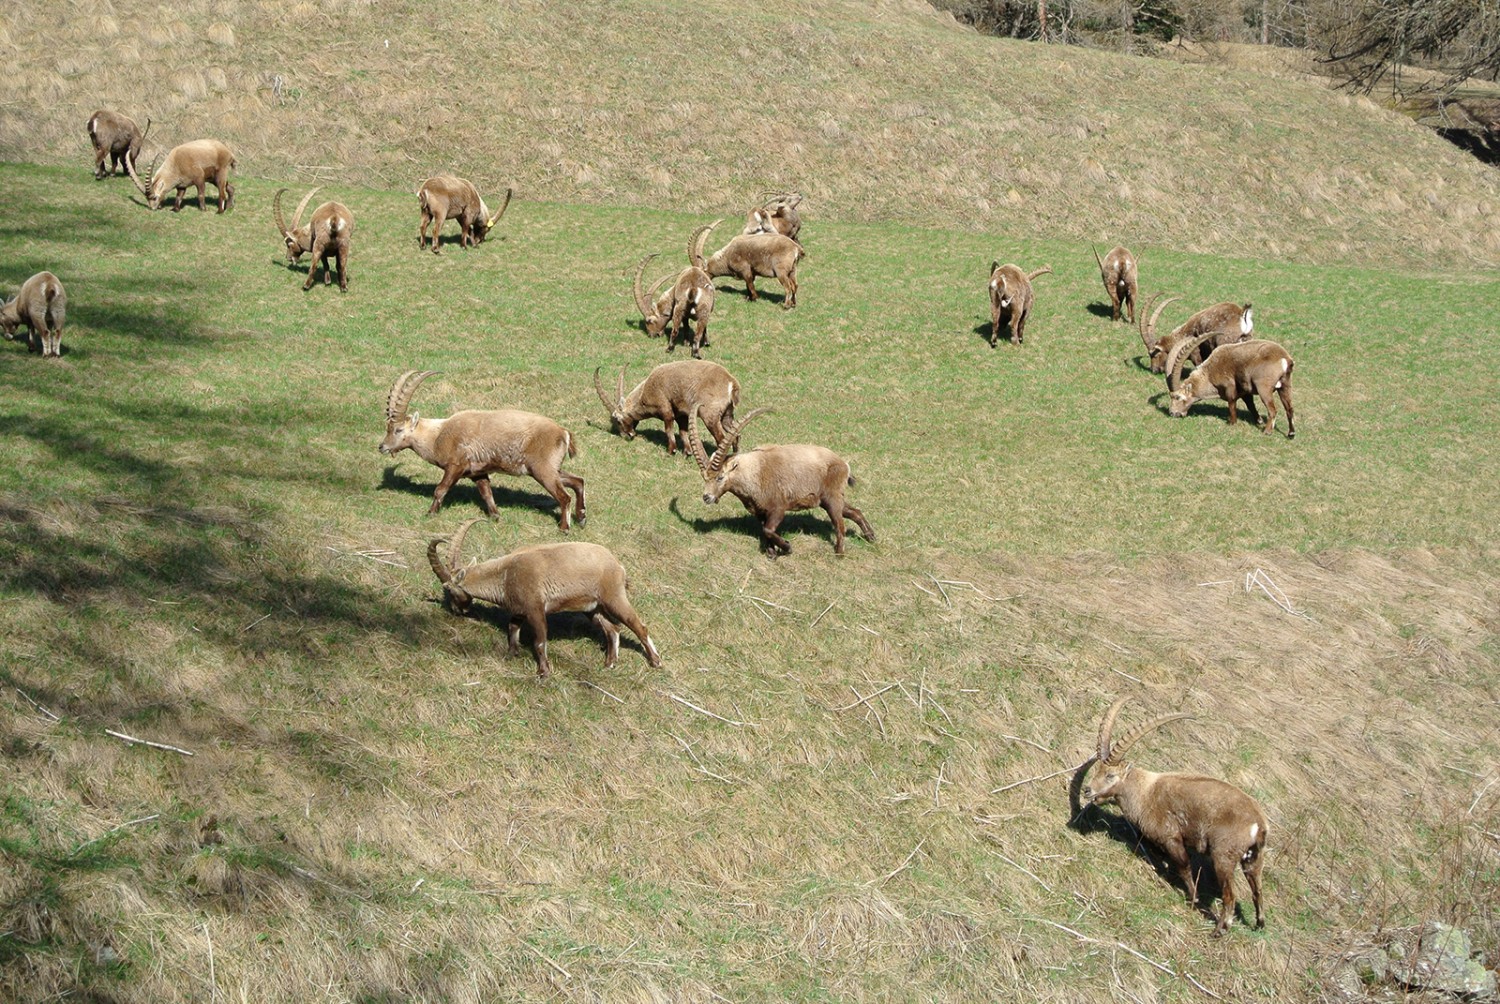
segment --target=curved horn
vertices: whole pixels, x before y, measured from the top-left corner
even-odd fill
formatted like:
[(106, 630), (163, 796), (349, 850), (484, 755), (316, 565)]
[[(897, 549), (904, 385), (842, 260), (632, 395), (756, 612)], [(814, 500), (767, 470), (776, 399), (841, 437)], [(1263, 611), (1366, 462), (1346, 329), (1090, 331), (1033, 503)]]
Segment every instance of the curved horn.
[(1181, 379), (1181, 369), (1186, 360), (1197, 347), (1215, 336), (1216, 332), (1211, 331), (1188, 342), (1180, 343), (1173, 347), (1167, 358), (1165, 367), (1168, 378), (1168, 386), (1170, 391), (1176, 391)]
[(648, 302), (654, 306), (657, 301), (660, 290), (667, 282), (674, 280), (677, 277), (671, 274), (667, 274), (657, 279), (647, 290), (646, 295)]
[(513, 189), (508, 187), (505, 194), (504, 200), (498, 212), (488, 219), (486, 223), (486, 230), (493, 228), (504, 214), (511, 200), (513, 193)]
[(1119, 698), (1111, 704), (1101, 721), (1096, 749), (1098, 762), (1103, 763), (1109, 762), (1111, 749), (1110, 744), (1112, 730), (1114, 722), (1122, 706), (1130, 699), (1127, 695)]
[(705, 268), (703, 250), (709, 235), (716, 226), (723, 222), (723, 218), (719, 218), (711, 223), (701, 226), (694, 231), (689, 242), (689, 259), (692, 265), (701, 269)]
[[(775, 409), (768, 407), (761, 407), (753, 410), (741, 419), (735, 421), (731, 420), (724, 423), (725, 429), (725, 441), (716, 452), (714, 459), (717, 460), (720, 452), (724, 452), (727, 445), (727, 453), (732, 453), (737, 450), (740, 437), (745, 428), (756, 418), (764, 414), (771, 413)], [(718, 466), (722, 466), (723, 461), (720, 459)], [(718, 469), (710, 463), (713, 470)]]
[(992, 260), (990, 271), (991, 276), (1000, 266), (998, 259)]
[(1160, 716), (1136, 727), (1112, 744), (1107, 760), (1102, 761), (1112, 766), (1121, 763), (1133, 744), (1147, 734), (1173, 721), (1193, 717), (1190, 714), (1179, 712)]
[(617, 391), (616, 395), (618, 408), (623, 414), (625, 393), (624, 387), (625, 383), (625, 367), (622, 366), (617, 379)]
[(1097, 249), (1091, 243), (1091, 248), (1102, 277), (1104, 274), (1104, 268), (1102, 260), (1098, 254)]
[(705, 481), (711, 480), (709, 460), (704, 453), (697, 426), (697, 419), (698, 407), (694, 406), (690, 411), (688, 417), (687, 436), (689, 449), (697, 463), (701, 474)]
[(290, 238), (290, 233), (285, 223), (281, 207), (281, 200), (282, 196), (288, 189), (283, 187), (277, 190), (273, 198), (273, 213), (277, 227), (283, 238)]
[(649, 319), (654, 315), (653, 305), (648, 301), (643, 292), (641, 283), (642, 275), (647, 264), (658, 255), (654, 253), (646, 256), (639, 262), (635, 272), (633, 283), (633, 292), (637, 307), (645, 318)]
[[(126, 157), (126, 164), (127, 170), (140, 192), (147, 197), (149, 203), (150, 196), (149, 183), (142, 183), (130, 158)], [(148, 179), (154, 180), (154, 173), (160, 158), (160, 154), (152, 161), (148, 171)]]
[(141, 143), (143, 144), (149, 132), (153, 120), (148, 116), (145, 128), (141, 134)]
[(294, 215), (292, 227), (294, 231), (300, 227), (301, 216), (309, 202), (315, 193), (320, 190), (321, 186), (318, 186), (309, 191), (300, 201)]
[(471, 527), (477, 523), (485, 522), (484, 518), (471, 518), (461, 524), (452, 536), (449, 555), (449, 563), (450, 571), (456, 574), (459, 570), (461, 558), (461, 550), (466, 536)]
[(1028, 281), (1031, 281), (1042, 275), (1051, 274), (1052, 270), (1050, 266), (1046, 266), (1029, 273), (1027, 276)]
[(594, 386), (597, 394), (603, 405), (613, 418), (616, 412), (615, 406), (609, 399), (604, 391), (600, 377), (602, 367), (597, 367), (594, 376)]
[[(1157, 340), (1155, 334), (1155, 328), (1160, 315), (1167, 305), (1181, 298), (1174, 296), (1166, 299), (1156, 306), (1149, 319), (1140, 329), (1141, 336), (1148, 353), (1154, 346)], [(1146, 311), (1151, 311), (1151, 306), (1161, 293), (1153, 294), (1146, 306)]]
[(436, 374), (440, 371), (426, 371), (408, 370), (399, 376), (389, 392), (386, 411), (388, 421), (397, 421), (405, 417), (410, 401), (416, 390), (424, 380)]

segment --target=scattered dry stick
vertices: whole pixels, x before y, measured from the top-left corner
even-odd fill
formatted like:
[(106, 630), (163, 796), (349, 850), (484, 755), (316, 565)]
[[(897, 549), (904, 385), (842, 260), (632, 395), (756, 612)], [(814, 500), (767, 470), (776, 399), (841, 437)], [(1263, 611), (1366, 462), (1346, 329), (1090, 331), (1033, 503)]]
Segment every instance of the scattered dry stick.
[(841, 707), (829, 709), (836, 713), (846, 711), (865, 704), (874, 698), (888, 691), (896, 688), (900, 684), (890, 684), (867, 696), (859, 697), (859, 693), (857, 689), (850, 684), (850, 688), (856, 695), (859, 699), (852, 703)]
[(1043, 919), (1034, 917), (1026, 919), (1056, 928), (1072, 935), (1085, 943), (1117, 948), (1126, 952), (1157, 969), (1174, 977), (1185, 979), (1202, 993), (1216, 1000), (1224, 1000), (1221, 996), (1211, 991), (1189, 974), (1179, 973), (1163, 963), (1151, 958), (1121, 942), (1097, 939), (1083, 934), (1067, 926)]
[(735, 727), (755, 727), (755, 723), (740, 721), (729, 719), (707, 710), (675, 694), (666, 694), (673, 701), (683, 705), (706, 716), (720, 721)]
[(61, 722), (60, 717), (41, 705), (28, 694), (19, 688), (15, 687), (16, 692), (24, 698), (39, 712), (48, 718), (55, 722)]
[(104, 833), (81, 844), (70, 853), (69, 858), (75, 857), (87, 847), (104, 839), (110, 835), (122, 829), (132, 826), (155, 820), (160, 817), (158, 813), (132, 820), (116, 825)]
[(1066, 768), (1047, 774), (1028, 778), (991, 790), (989, 794), (997, 794), (1023, 785), (1046, 780), (1081, 769), (1087, 760), (1075, 766)]
[(910, 863), (925, 843), (925, 836), (920, 841), (897, 868), (878, 879), (872, 880), (866, 883), (867, 886), (882, 884), (895, 876), (908, 867)]
[(194, 756), (195, 754), (188, 750), (175, 746), (142, 739), (111, 730), (106, 729), (105, 732), (110, 735), (132, 744), (137, 744), (173, 752), (187, 756)]

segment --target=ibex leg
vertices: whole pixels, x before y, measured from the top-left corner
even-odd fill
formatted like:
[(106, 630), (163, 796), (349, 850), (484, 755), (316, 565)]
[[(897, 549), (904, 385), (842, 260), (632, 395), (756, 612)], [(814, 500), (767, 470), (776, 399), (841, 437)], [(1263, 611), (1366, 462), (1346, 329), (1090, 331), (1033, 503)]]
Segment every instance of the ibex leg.
[(762, 526), (761, 530), (763, 550), (773, 559), (782, 554), (789, 554), (792, 549), (789, 543), (783, 538), (776, 531), (784, 517), (784, 512), (772, 512), (762, 516)]
[(434, 498), (428, 513), (430, 515), (436, 514), (439, 510), (443, 500), (449, 490), (462, 475), (463, 466), (444, 469), (444, 474), (434, 492)]
[(1213, 856), (1216, 875), (1219, 883), (1222, 901), (1222, 911), (1218, 918), (1214, 934), (1218, 936), (1226, 932), (1235, 915), (1236, 897), (1233, 881), (1236, 868), (1238, 864), (1238, 855), (1233, 849), (1225, 852), (1215, 848)]
[(480, 475), (472, 479), (478, 490), (483, 504), (489, 516), (498, 516), (498, 509), (494, 500), (491, 482), (487, 475)]
[[(623, 598), (618, 600), (606, 600), (601, 603), (602, 610), (617, 622), (625, 625), (637, 636), (645, 650), (648, 663), (653, 667), (659, 667), (662, 663), (659, 653), (649, 636), (648, 631), (629, 602)], [(616, 636), (616, 648), (619, 641)], [(609, 662), (613, 665), (613, 656)]]
[(348, 245), (347, 239), (339, 244), (336, 255), (340, 290), (346, 292), (348, 288), (347, 263), (348, 257)]
[(534, 634), (533, 649), (537, 662), (539, 679), (544, 679), (550, 674), (550, 664), (547, 653), (547, 639), (546, 614), (542, 609), (537, 608), (527, 612), (525, 617)]
[(862, 536), (869, 542), (874, 542), (876, 538), (873, 529), (860, 510), (845, 503), (843, 507), (843, 515), (847, 518), (853, 520), (860, 528)]
[(606, 669), (615, 666), (619, 647), (620, 633), (614, 624), (601, 612), (597, 612), (593, 615), (595, 621), (604, 633), (606, 642)]

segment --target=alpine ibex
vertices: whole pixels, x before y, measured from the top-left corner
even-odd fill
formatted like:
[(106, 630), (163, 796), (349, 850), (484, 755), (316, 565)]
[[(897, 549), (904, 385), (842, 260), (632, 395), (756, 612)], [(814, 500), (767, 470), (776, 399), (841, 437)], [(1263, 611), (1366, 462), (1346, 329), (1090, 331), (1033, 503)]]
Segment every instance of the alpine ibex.
[(779, 233), (793, 240), (798, 240), (802, 220), (798, 208), (804, 197), (797, 192), (763, 192), (764, 202), (749, 211), (742, 234), (750, 235), (761, 233)]
[(61, 358), (60, 341), (65, 319), (66, 295), (62, 285), (55, 275), (47, 270), (32, 276), (23, 284), (15, 297), (0, 306), (0, 330), (7, 340), (14, 340), (19, 326), (24, 325), (28, 328), (27, 342), (29, 351), (39, 345), (43, 357)]
[(319, 187), (315, 187), (304, 196), (297, 207), (291, 229), (287, 228), (281, 209), (281, 197), (288, 189), (279, 189), (273, 198), (273, 210), (277, 226), (284, 240), (288, 266), (294, 266), (304, 254), (311, 254), (311, 263), (303, 289), (308, 290), (313, 285), (318, 267), (322, 266), (325, 285), (332, 280), (328, 259), (336, 259), (340, 291), (348, 291), (347, 265), (354, 224), (352, 213), (342, 203), (331, 201), (322, 204), (316, 208), (306, 228), (300, 224), (302, 213)]
[(441, 253), (441, 228), (448, 219), (458, 219), (460, 227), (460, 245), (466, 249), (484, 241), (488, 233), (499, 221), (511, 201), (512, 189), (508, 187), (500, 210), (492, 216), (475, 186), (465, 179), (446, 174), (431, 177), (422, 182), (416, 190), (421, 210), (421, 224), (419, 230), (419, 248), (425, 249), (427, 228), (433, 224), (432, 249), (435, 254)]
[(517, 410), (462, 410), (442, 419), (423, 419), (416, 413), (407, 414), (410, 400), (423, 381), (437, 372), (409, 370), (397, 378), (390, 391), (386, 405), (387, 430), (378, 450), (387, 457), (410, 447), (422, 459), (444, 470), (428, 514), (437, 513), (448, 490), (461, 478), (468, 477), (475, 483), (488, 514), (499, 515), (488, 476), (491, 472), (531, 476), (559, 503), (561, 530), (570, 530), (568, 488), (577, 496), (574, 517), (580, 523), (585, 520), (584, 479), (561, 470), (564, 460), (577, 454), (571, 434), (549, 418)]
[(1178, 298), (1174, 297), (1163, 302), (1152, 315), (1150, 325), (1139, 330), (1149, 358), (1151, 372), (1159, 374), (1166, 371), (1166, 359), (1175, 346), (1197, 339), (1203, 334), (1213, 337), (1206, 351), (1195, 351), (1193, 362), (1200, 362), (1207, 352), (1221, 345), (1242, 341), (1249, 337), (1253, 329), (1253, 313), (1252, 304), (1219, 303), (1199, 311), (1168, 334), (1158, 339), (1155, 335), (1155, 324), (1162, 307)]
[(1136, 320), (1135, 304), (1138, 290), (1138, 260), (1130, 251), (1122, 246), (1114, 246), (1101, 261), (1096, 248), (1091, 247), (1099, 267), (1102, 281), (1111, 300), (1111, 321), (1120, 321), (1123, 303), (1129, 312), (1128, 322), (1134, 324)]
[[(733, 276), (746, 282), (749, 298), (753, 301), (758, 299), (753, 280), (758, 276), (778, 279), (787, 292), (781, 307), (788, 309), (795, 307), (798, 286), (795, 273), (797, 262), (805, 256), (805, 251), (798, 242), (779, 233), (738, 234), (727, 244), (700, 265), (709, 277)], [(695, 264), (702, 259), (702, 249), (712, 229), (720, 223), (721, 219), (698, 230), (695, 236), (695, 250), (691, 256)]]
[[(698, 360), (681, 360), (659, 365), (626, 396), (624, 388), (624, 368), (620, 372), (613, 401), (606, 395), (600, 379), (600, 369), (595, 369), (594, 384), (597, 394), (611, 416), (612, 424), (626, 440), (633, 440), (638, 422), (648, 419), (660, 419), (664, 424), (669, 454), (675, 453), (678, 438), (687, 436), (688, 416), (702, 415), (717, 445), (725, 440), (723, 422), (731, 420), (740, 395), (740, 386), (724, 367), (714, 362)], [(684, 440), (683, 451), (690, 449)]]
[(1256, 929), (1264, 926), (1260, 878), (1268, 828), (1265, 814), (1250, 796), (1224, 781), (1201, 775), (1176, 772), (1156, 773), (1141, 769), (1123, 760), (1130, 747), (1144, 735), (1166, 723), (1191, 716), (1180, 713), (1164, 715), (1143, 724), (1112, 744), (1111, 733), (1116, 716), (1127, 698), (1117, 699), (1105, 713), (1099, 730), (1095, 781), (1084, 788), (1083, 797), (1092, 805), (1117, 802), (1126, 820), (1170, 859), (1186, 889), (1189, 904), (1197, 906), (1197, 876), (1190, 866), (1190, 851), (1210, 855), (1223, 899), (1223, 911), (1217, 918), (1215, 937), (1224, 934), (1235, 914), (1234, 870), (1242, 868), (1253, 895)]
[[(646, 332), (654, 337), (668, 331), (667, 352), (673, 351), (680, 332), (690, 318), (695, 323), (691, 351), (695, 359), (701, 358), (701, 348), (706, 340), (707, 325), (714, 305), (715, 291), (711, 278), (702, 268), (701, 252), (698, 261), (679, 273), (672, 285), (658, 297), (656, 292), (670, 277), (658, 281), (647, 294), (642, 288), (642, 274), (647, 263), (657, 255), (648, 255), (638, 264), (633, 283), (633, 292), (638, 309), (643, 313)], [(693, 246), (690, 240), (689, 255), (693, 255)]]
[(168, 191), (175, 189), (176, 199), (173, 211), (180, 211), (186, 188), (197, 187), (200, 210), (206, 210), (205, 196), (207, 184), (213, 184), (218, 191), (217, 212), (221, 214), (233, 206), (234, 188), (230, 181), (230, 170), (236, 166), (235, 157), (226, 145), (218, 140), (206, 139), (180, 144), (152, 163), (145, 184), (140, 179), (128, 158), (125, 165), (137, 187), (146, 197), (149, 208), (158, 209)]
[(541, 544), (518, 548), (502, 556), (460, 568), (460, 555), (464, 537), (478, 518), (463, 522), (453, 536), (446, 566), (437, 552), (443, 538), (432, 539), (428, 547), (428, 561), (443, 586), (445, 596), (454, 611), (463, 615), (476, 598), (495, 604), (509, 612), (508, 653), (517, 654), (522, 621), (531, 626), (539, 680), (548, 677), (551, 668), (547, 652), (547, 614), (559, 612), (591, 612), (606, 638), (606, 669), (615, 666), (621, 636), (617, 625), (624, 623), (640, 640), (650, 667), (660, 667), (663, 660), (627, 596), (627, 573), (612, 552), (600, 545), (583, 542)]
[(994, 348), (997, 344), (1002, 324), (1009, 324), (1011, 343), (1019, 345), (1023, 342), (1025, 325), (1035, 300), (1031, 281), (1042, 275), (1052, 273), (1050, 267), (1044, 267), (1027, 274), (1014, 264), (1001, 265), (998, 261), (993, 261), (989, 285), (992, 319), (989, 343)]
[(824, 447), (812, 445), (762, 445), (745, 454), (735, 454), (740, 435), (750, 422), (770, 409), (753, 409), (741, 422), (726, 422), (726, 439), (720, 442), (711, 458), (706, 458), (697, 431), (695, 414), (688, 414), (688, 442), (706, 483), (703, 502), (714, 505), (726, 492), (739, 498), (751, 514), (761, 523), (762, 550), (773, 559), (792, 550), (790, 544), (776, 532), (787, 512), (821, 506), (831, 518), (835, 533), (835, 554), (844, 555), (845, 517), (854, 521), (867, 541), (875, 541), (874, 531), (861, 512), (844, 501), (845, 487), (856, 483), (845, 460)]
[[(149, 130), (152, 120), (148, 117), (145, 130), (141, 130), (133, 119), (114, 111), (101, 109), (88, 119), (87, 127), (94, 150), (96, 180), (102, 179), (111, 174), (121, 173), (126, 162), (134, 164), (138, 157), (145, 137)], [(110, 167), (106, 170), (105, 161), (110, 160)]]
[[(1287, 415), (1287, 439), (1294, 438), (1295, 431), (1291, 393), (1291, 380), (1294, 363), (1288, 352), (1276, 342), (1258, 339), (1220, 345), (1184, 379), (1181, 375), (1182, 366), (1194, 349), (1215, 336), (1212, 332), (1174, 347), (1166, 363), (1170, 396), (1169, 414), (1175, 417), (1185, 417), (1195, 401), (1217, 396), (1227, 402), (1231, 427), (1237, 422), (1237, 403), (1243, 399), (1252, 421), (1260, 424), (1263, 432), (1274, 430), (1277, 414), (1274, 397), (1279, 396)], [(1255, 404), (1257, 394), (1269, 410), (1267, 420), (1261, 423)]]

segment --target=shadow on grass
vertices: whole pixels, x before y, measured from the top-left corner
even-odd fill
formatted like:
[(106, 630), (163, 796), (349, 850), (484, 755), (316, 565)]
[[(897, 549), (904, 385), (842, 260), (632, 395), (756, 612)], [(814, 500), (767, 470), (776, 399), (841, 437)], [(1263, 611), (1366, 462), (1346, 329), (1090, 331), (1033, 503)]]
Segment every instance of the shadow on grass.
[[(690, 517), (682, 512), (678, 496), (674, 496), (667, 507), (678, 520), (700, 534), (727, 532), (741, 533), (760, 547), (761, 522), (747, 511), (740, 514), (710, 518)], [(776, 531), (789, 542), (796, 553), (797, 542), (793, 537), (821, 538), (829, 547), (831, 551), (835, 535), (831, 524), (821, 510), (788, 513)], [(861, 539), (857, 526), (846, 520), (846, 528), (853, 528), (850, 537)], [(725, 496), (722, 503), (729, 503), (731, 496)]]
[[(991, 321), (985, 321), (971, 328), (972, 332), (978, 335), (989, 345), (995, 330)], [(1001, 341), (1009, 342), (1010, 336), (1010, 328), (1007, 324), (1002, 330), (992, 347), (998, 348)]]
[[(557, 502), (543, 491), (529, 492), (511, 487), (511, 476), (499, 475), (490, 477), (492, 491), (497, 508), (503, 512), (509, 509), (530, 509), (557, 514)], [(423, 513), (430, 505), (439, 480), (426, 481), (418, 480), (398, 471), (394, 464), (387, 464), (376, 490), (398, 492), (422, 497), (425, 501)], [(449, 490), (437, 515), (455, 508), (472, 508), (477, 511), (468, 515), (487, 516), (483, 502), (477, 487), (472, 480), (462, 479)]]

